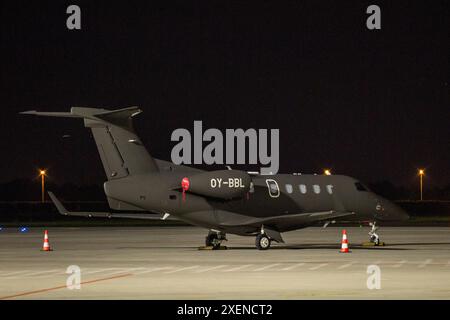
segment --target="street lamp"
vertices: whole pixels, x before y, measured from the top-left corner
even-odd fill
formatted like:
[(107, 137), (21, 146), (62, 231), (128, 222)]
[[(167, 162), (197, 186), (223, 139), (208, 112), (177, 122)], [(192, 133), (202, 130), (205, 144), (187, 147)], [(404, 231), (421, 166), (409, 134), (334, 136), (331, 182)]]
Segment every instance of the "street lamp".
[(328, 175), (327, 176), (331, 175), (331, 170), (329, 169), (324, 169), (324, 175)]
[(41, 177), (41, 202), (44, 203), (45, 199), (45, 181), (46, 171), (41, 169), (39, 172), (39, 173)]
[(420, 183), (420, 199), (422, 202), (423, 198), (423, 177), (425, 173), (425, 170), (423, 169), (419, 169)]

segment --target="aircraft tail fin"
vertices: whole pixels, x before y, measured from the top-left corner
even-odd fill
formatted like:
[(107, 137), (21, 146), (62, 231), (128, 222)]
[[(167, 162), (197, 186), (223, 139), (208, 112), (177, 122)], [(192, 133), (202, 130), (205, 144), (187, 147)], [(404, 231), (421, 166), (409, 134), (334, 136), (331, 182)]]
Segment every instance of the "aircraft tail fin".
[(90, 128), (94, 137), (101, 159), (108, 180), (119, 179), (131, 175), (141, 174), (158, 171), (158, 166), (148, 152), (133, 129), (132, 118), (142, 112), (141, 108), (133, 107), (115, 110), (111, 110), (96, 108), (90, 108), (72, 107), (70, 112), (47, 112), (27, 111), (21, 113), (40, 116), (80, 118), (84, 119), (85, 127)]

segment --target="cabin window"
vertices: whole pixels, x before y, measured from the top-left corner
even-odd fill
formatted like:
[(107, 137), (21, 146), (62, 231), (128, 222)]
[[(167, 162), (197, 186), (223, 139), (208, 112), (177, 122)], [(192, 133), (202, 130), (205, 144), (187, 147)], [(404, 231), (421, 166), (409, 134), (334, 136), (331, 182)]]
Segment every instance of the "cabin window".
[(275, 198), (279, 197), (280, 193), (278, 185), (276, 181), (272, 179), (268, 179), (267, 178), (266, 183), (268, 187), (268, 190), (270, 197)]
[(253, 182), (250, 182), (249, 191), (250, 193), (254, 193), (254, 191), (255, 191)]
[(300, 184), (299, 187), (299, 189), (302, 194), (306, 194), (307, 190), (306, 185), (304, 184)]
[(286, 184), (285, 188), (286, 188), (287, 193), (291, 194), (293, 192), (293, 188), (291, 184)]
[(361, 183), (359, 182), (355, 182), (355, 186), (358, 191), (368, 191), (366, 187)]
[(335, 186), (331, 185), (327, 185), (326, 187), (327, 191), (329, 194), (333, 194), (333, 187)]
[(313, 187), (314, 193), (319, 194), (321, 190), (320, 191), (320, 186), (318, 185), (313, 185)]

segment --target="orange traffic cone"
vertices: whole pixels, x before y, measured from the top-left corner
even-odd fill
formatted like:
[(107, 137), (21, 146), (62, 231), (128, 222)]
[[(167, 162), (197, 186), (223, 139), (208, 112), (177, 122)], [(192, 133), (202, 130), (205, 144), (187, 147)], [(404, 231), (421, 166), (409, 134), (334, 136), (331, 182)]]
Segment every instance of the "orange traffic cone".
[(342, 235), (341, 247), (340, 252), (343, 253), (348, 253), (351, 251), (349, 251), (347, 235), (346, 230), (343, 230)]
[(52, 250), (49, 243), (48, 235), (48, 231), (46, 230), (45, 229), (44, 235), (44, 239), (43, 246), (41, 251), (52, 251)]

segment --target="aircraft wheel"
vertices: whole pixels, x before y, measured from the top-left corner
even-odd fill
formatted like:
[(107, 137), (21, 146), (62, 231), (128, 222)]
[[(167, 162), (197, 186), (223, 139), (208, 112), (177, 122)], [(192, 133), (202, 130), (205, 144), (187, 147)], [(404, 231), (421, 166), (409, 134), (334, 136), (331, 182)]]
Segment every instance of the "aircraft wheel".
[(210, 232), (206, 237), (205, 241), (205, 245), (208, 247), (212, 246), (212, 247), (216, 248), (220, 246), (221, 241), (219, 239), (218, 234), (214, 232)]
[(258, 250), (266, 250), (270, 248), (271, 242), (270, 238), (267, 235), (263, 234), (258, 234), (257, 238), (256, 236), (256, 241), (255, 243)]
[(370, 239), (370, 242), (375, 243), (373, 244), (378, 245), (380, 244), (380, 240), (379, 237), (372, 236)]

